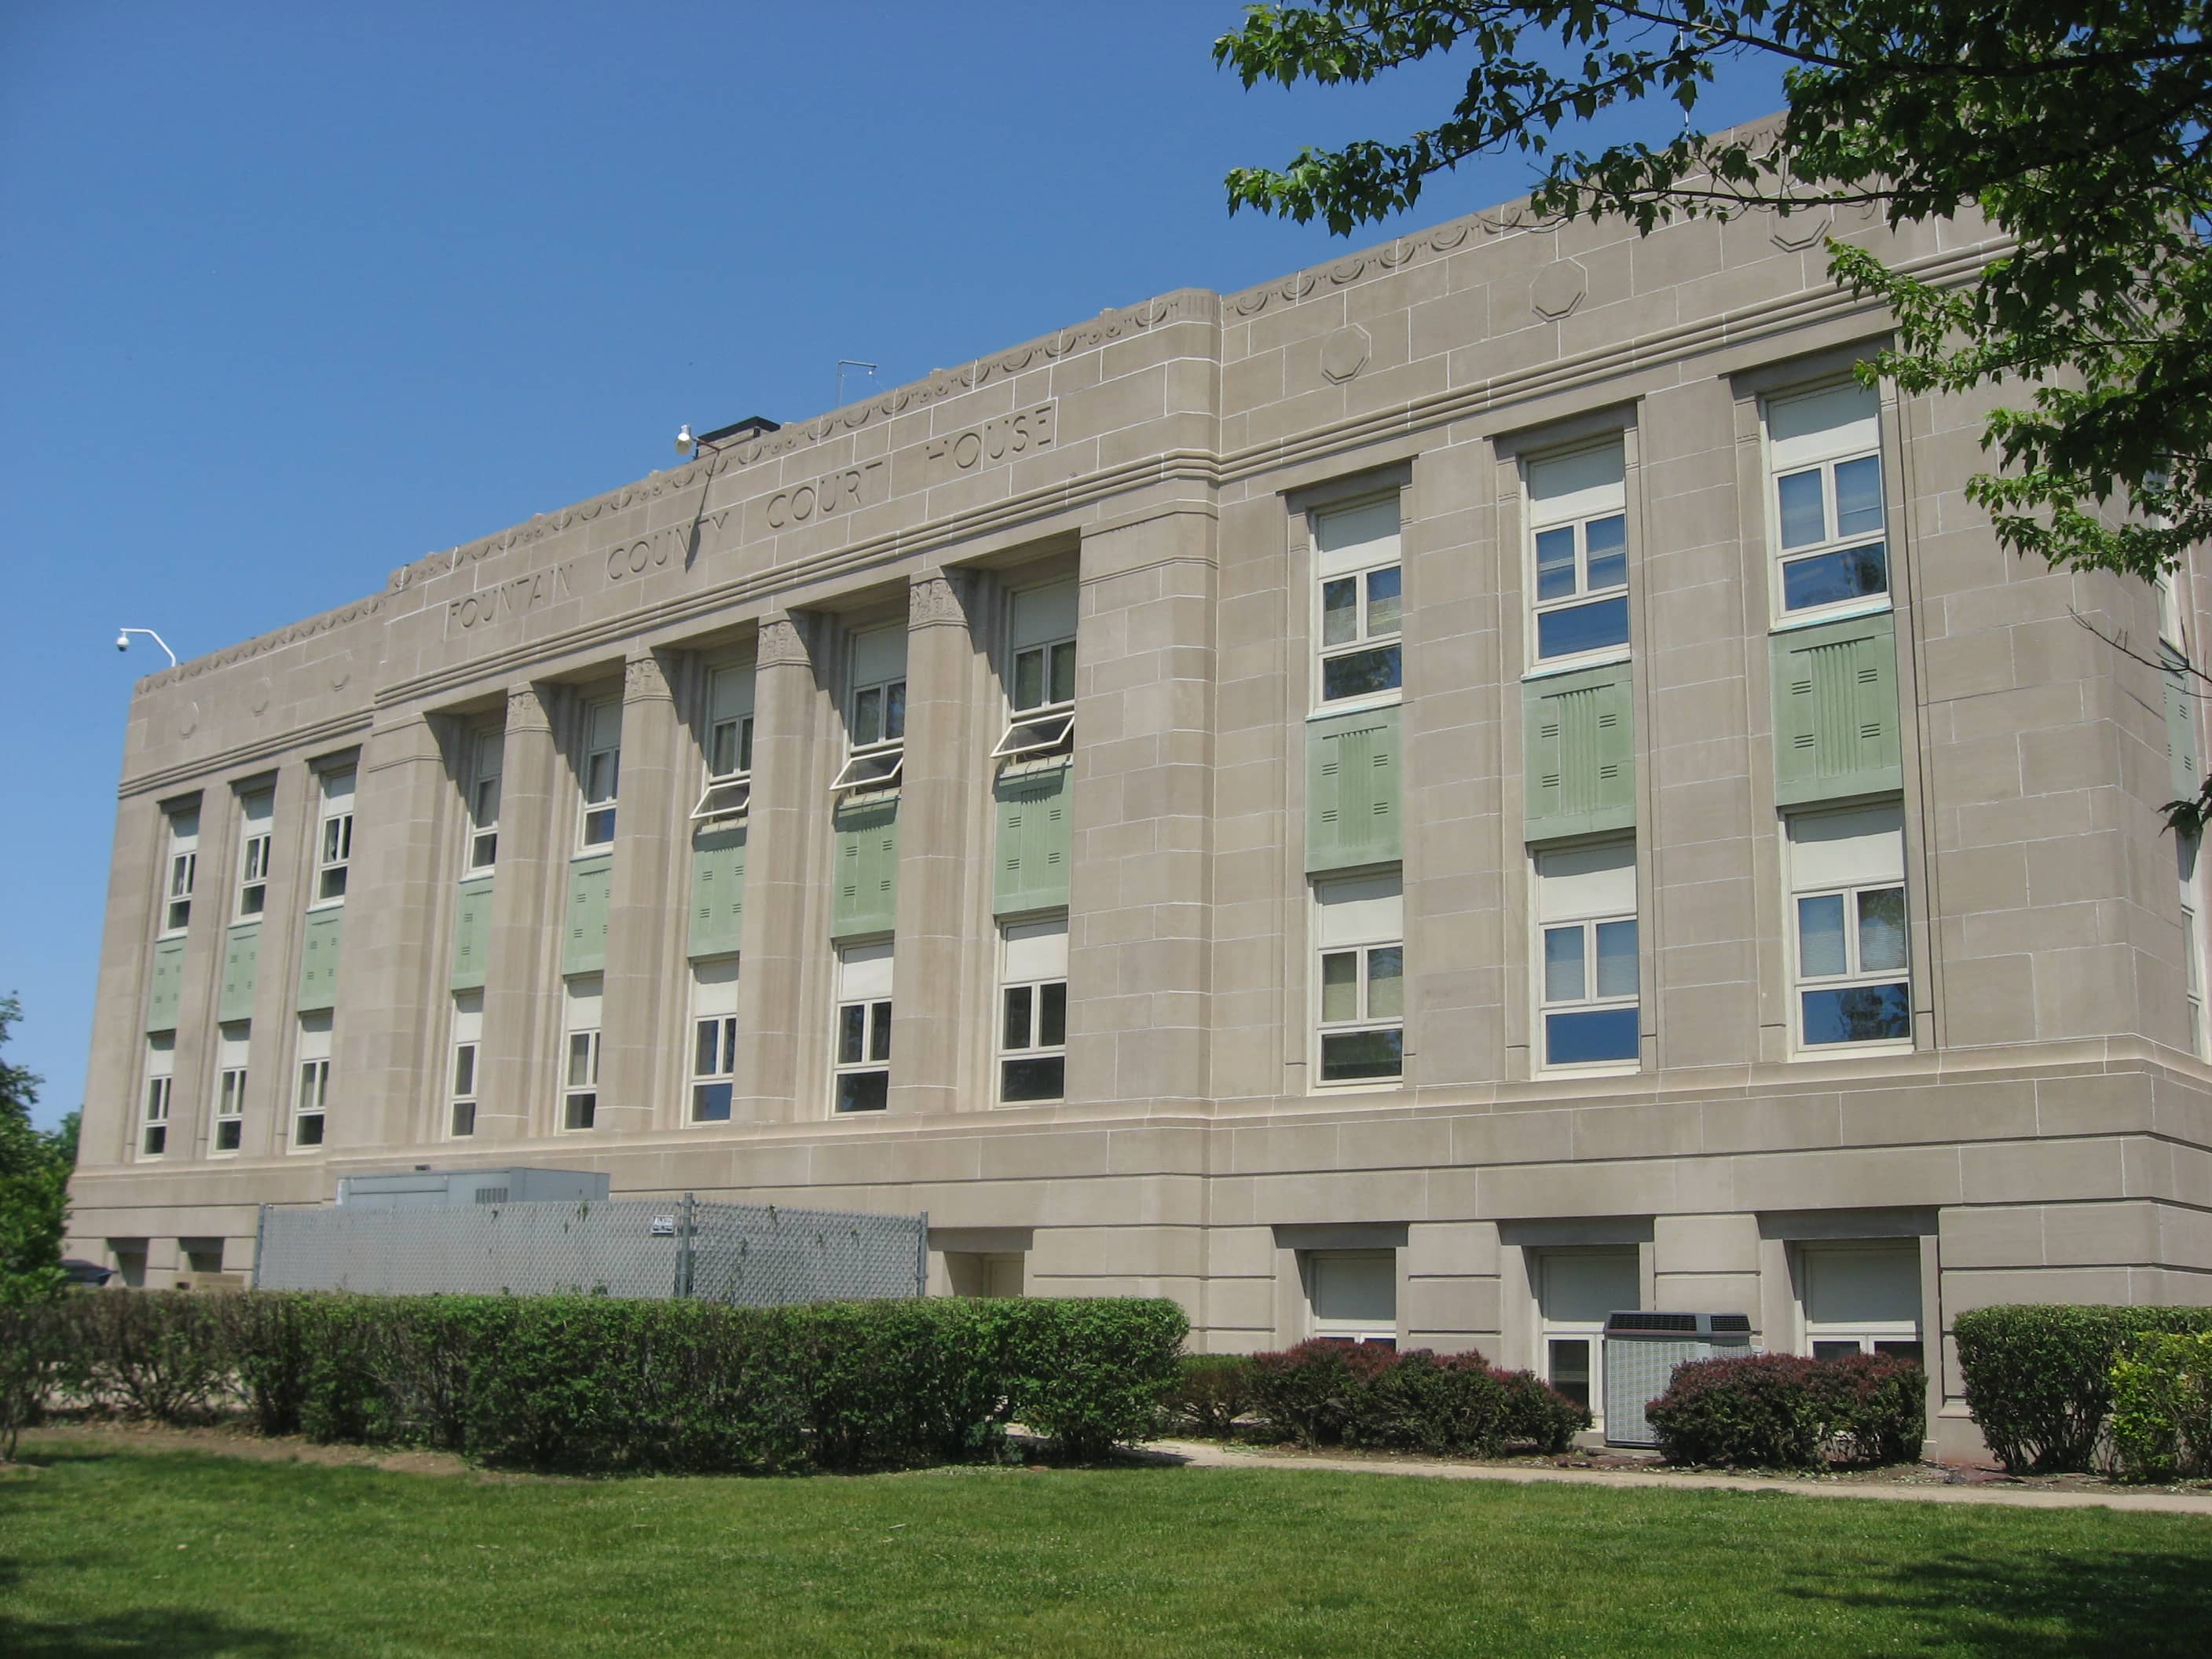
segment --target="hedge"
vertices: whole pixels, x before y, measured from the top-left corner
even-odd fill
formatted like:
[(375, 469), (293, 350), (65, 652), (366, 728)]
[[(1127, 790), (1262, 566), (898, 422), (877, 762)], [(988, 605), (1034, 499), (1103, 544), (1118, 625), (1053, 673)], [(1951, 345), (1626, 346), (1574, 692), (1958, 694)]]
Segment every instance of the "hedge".
[(1225, 1438), (1237, 1419), (1253, 1409), (1255, 1367), (1251, 1356), (1242, 1354), (1200, 1354), (1183, 1357), (1180, 1376), (1163, 1400), (1166, 1416), (1173, 1426), (1203, 1436)]
[(1917, 1457), (1925, 1430), (1925, 1375), (1915, 1362), (1886, 1355), (1856, 1355), (1830, 1360), (1767, 1353), (1686, 1362), (1675, 1367), (1666, 1391), (1648, 1406), (1646, 1416), (1664, 1455), (1672, 1462), (1739, 1467), (1818, 1468), (1833, 1456), (1852, 1462), (1894, 1462)]
[(2087, 1472), (2096, 1460), (2106, 1420), (2112, 1408), (2112, 1374), (2116, 1362), (2130, 1339), (2212, 1331), (2212, 1309), (2128, 1306), (2053, 1306), (2013, 1304), (1988, 1307), (1958, 1316), (1954, 1333), (1968, 1406), (1988, 1447), (2010, 1473)]
[(1497, 1371), (1476, 1352), (1440, 1356), (1425, 1349), (1397, 1353), (1381, 1346), (1315, 1340), (1287, 1350), (1254, 1356), (1251, 1384), (1254, 1406), (1269, 1423), (1302, 1444), (1390, 1448), (1472, 1455), (1494, 1455), (1513, 1443), (1550, 1452), (1563, 1451), (1591, 1421), (1588, 1412), (1528, 1373)]
[[(1014, 1421), (1053, 1439), (1066, 1455), (1091, 1458), (1150, 1431), (1188, 1326), (1174, 1303), (1137, 1299), (913, 1300), (757, 1309), (588, 1297), (363, 1296), (282, 1291), (216, 1295), (97, 1292), (76, 1296), (1, 1334), (27, 1353), (59, 1349), (58, 1393), (81, 1403), (173, 1423), (241, 1406), (262, 1432), (362, 1443), (428, 1445), (486, 1459), (597, 1469), (787, 1471), (885, 1467), (996, 1455)], [(0, 1382), (13, 1375), (0, 1352)]]
[(2189, 1334), (2157, 1334), (2130, 1338), (2116, 1360), (2111, 1376), (2112, 1443), (2120, 1474), (2131, 1480), (2161, 1480), (2212, 1475), (2212, 1329)]

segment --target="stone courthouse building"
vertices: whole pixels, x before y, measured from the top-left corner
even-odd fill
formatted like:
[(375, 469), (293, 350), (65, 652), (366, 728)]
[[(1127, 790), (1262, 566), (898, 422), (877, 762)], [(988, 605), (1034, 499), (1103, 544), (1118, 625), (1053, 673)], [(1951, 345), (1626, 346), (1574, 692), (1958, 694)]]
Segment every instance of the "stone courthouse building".
[[(929, 1213), (933, 1277), (945, 1290), (1173, 1296), (1212, 1349), (1260, 1348), (1321, 1333), (1485, 1352), (1603, 1401), (1593, 1338), (1614, 1308), (1738, 1312), (1776, 1350), (1926, 1349), (1960, 1310), (2001, 1298), (2192, 1303), (2212, 1296), (2212, 1076), (2202, 1055), (2194, 884), (2155, 808), (2196, 782), (2195, 703), (2151, 664), (2212, 624), (2194, 588), (2056, 574), (2004, 553), (1962, 488), (1983, 462), (1978, 407), (1855, 384), (1886, 319), (1826, 280), (1828, 229), (1936, 280), (1966, 280), (1996, 246), (1968, 225), (1892, 233), (1856, 216), (1544, 229), (1508, 210), (1455, 221), (1236, 295), (1176, 290), (809, 421), (727, 428), (676, 469), (397, 569), (375, 595), (141, 682), (126, 744), (70, 1248), (149, 1285), (252, 1269), (258, 1206), (325, 1204), (346, 1172), (526, 1165), (605, 1171), (615, 1191)], [(1939, 1365), (1942, 1440), (1966, 1443), (1955, 1365)]]

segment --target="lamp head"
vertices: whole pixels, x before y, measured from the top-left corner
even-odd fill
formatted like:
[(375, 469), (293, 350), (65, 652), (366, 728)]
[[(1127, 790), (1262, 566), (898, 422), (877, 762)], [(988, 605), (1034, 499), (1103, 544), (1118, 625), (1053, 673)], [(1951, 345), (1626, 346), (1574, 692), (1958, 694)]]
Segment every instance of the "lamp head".
[(695, 445), (695, 441), (687, 422), (681, 426), (674, 440), (674, 448), (679, 456), (688, 455)]
[(128, 635), (119, 632), (115, 641), (116, 648), (120, 652), (126, 652), (129, 646)]

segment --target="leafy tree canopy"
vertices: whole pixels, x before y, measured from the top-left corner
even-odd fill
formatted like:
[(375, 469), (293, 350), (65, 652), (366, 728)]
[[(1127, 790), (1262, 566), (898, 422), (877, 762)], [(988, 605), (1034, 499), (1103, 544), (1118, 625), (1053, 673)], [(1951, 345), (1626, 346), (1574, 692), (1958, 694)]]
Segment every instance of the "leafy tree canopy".
[[(1417, 203), (1425, 179), (1468, 157), (1521, 152), (1538, 163), (1537, 216), (1625, 216), (1644, 232), (1677, 216), (1874, 204), (1893, 226), (1975, 209), (2011, 244), (1970, 288), (1936, 288), (1832, 239), (1832, 273), (1855, 291), (1886, 300), (1896, 319), (1893, 346), (1862, 370), (1918, 392), (2001, 384), (2015, 395), (1990, 416), (1984, 441), (2002, 465), (1968, 486), (2007, 544), (2060, 565), (2153, 574), (2212, 528), (2212, 271), (2205, 235), (2212, 198), (2212, 52), (2203, 0), (1986, 0), (1973, 5), (1918, 0), (1319, 0), (1310, 5), (1258, 4), (1213, 50), (1245, 82), (1369, 82), (1394, 67), (1448, 53), (1469, 64), (1463, 95), (1439, 125), (1405, 138), (1303, 151), (1285, 169), (1237, 168), (1227, 178), (1230, 203), (1351, 230)], [(1784, 63), (1788, 111), (1780, 124), (1711, 136), (1696, 127), (1696, 108), (1723, 59), (1762, 54)], [(1591, 155), (1561, 143), (1561, 130), (1614, 106), (1649, 100), (1678, 106), (1685, 123), (1672, 143), (1620, 143)]]
[[(53, 1139), (33, 1129), (29, 1117), (40, 1079), (27, 1069), (0, 1060), (0, 1308), (45, 1299), (60, 1291), (60, 1244), (66, 1213), (66, 1187), (73, 1161), (63, 1163)], [(21, 1016), (16, 997), (0, 997), (0, 1049), (4, 1049), (11, 1027)]]

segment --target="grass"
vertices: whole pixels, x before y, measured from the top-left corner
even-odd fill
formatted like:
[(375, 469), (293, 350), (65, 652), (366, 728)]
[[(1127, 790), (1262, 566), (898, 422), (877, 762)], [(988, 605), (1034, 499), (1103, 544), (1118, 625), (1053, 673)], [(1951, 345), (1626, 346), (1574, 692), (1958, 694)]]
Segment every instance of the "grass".
[(1626, 1492), (1282, 1471), (951, 1469), (845, 1480), (480, 1480), (91, 1445), (26, 1446), (26, 1471), (0, 1480), (0, 1651), (15, 1659), (158, 1654), (167, 1659), (428, 1655), (1051, 1655), (1300, 1656), (1820, 1654), (2202, 1656), (2212, 1622), (2212, 1522), (2193, 1516), (2014, 1510), (1726, 1492)]

